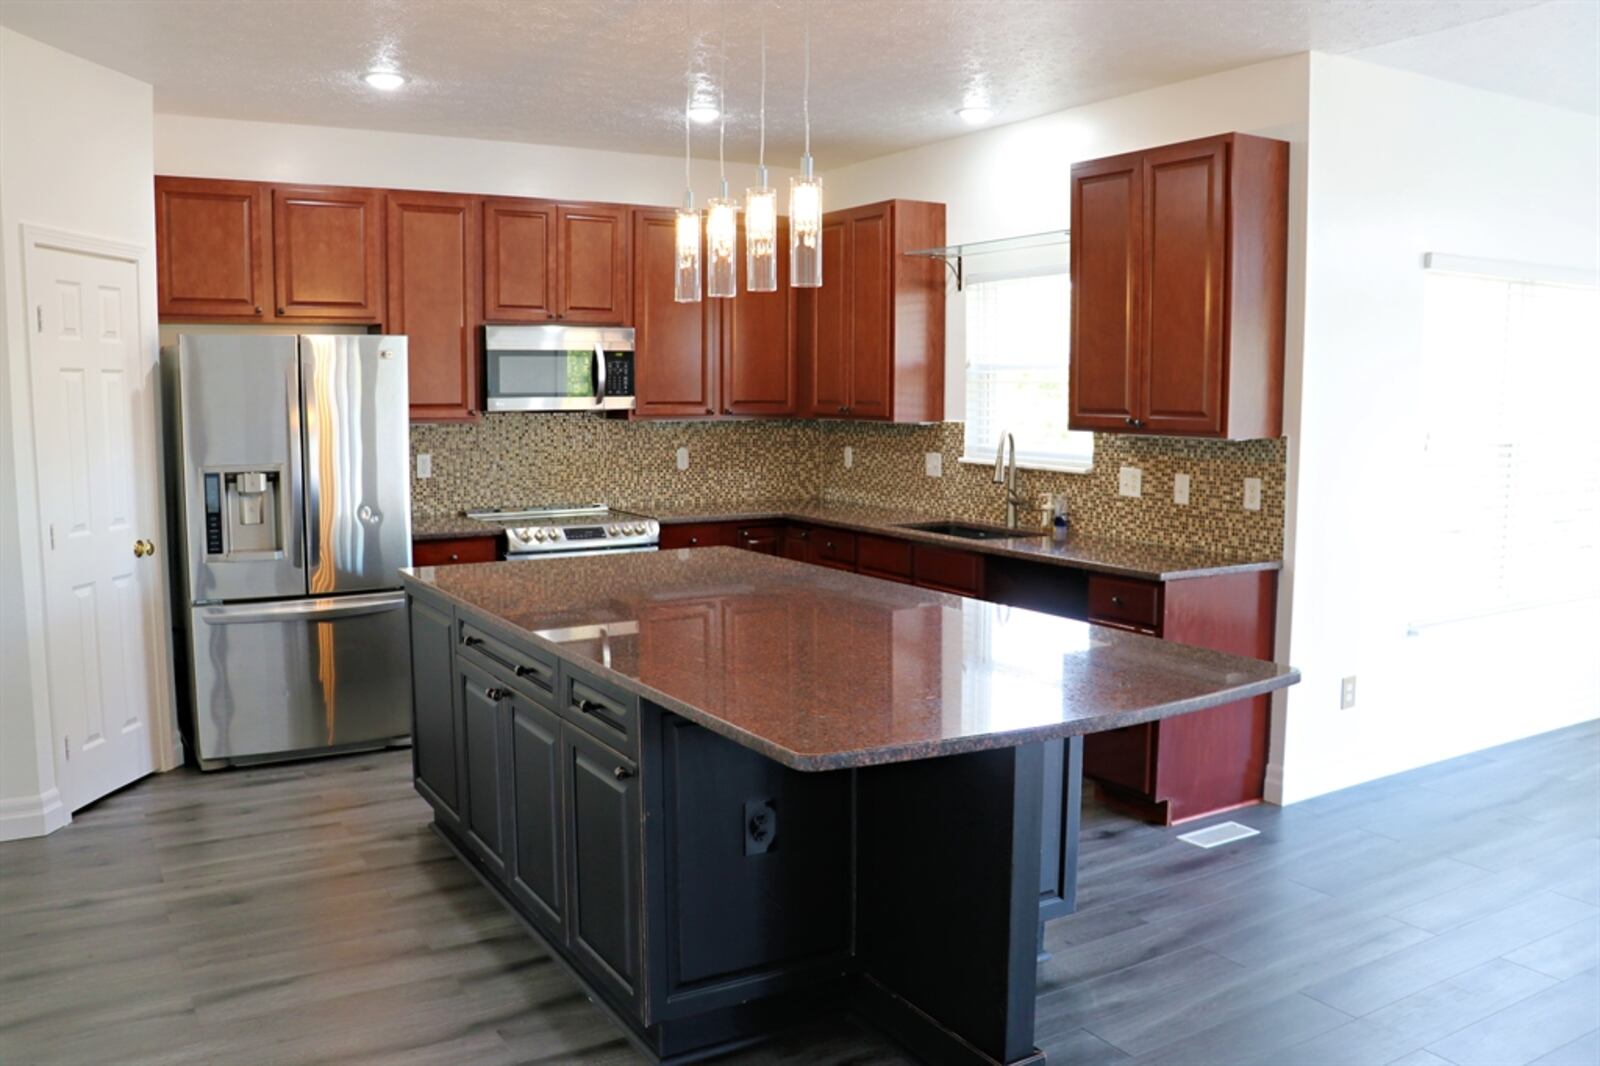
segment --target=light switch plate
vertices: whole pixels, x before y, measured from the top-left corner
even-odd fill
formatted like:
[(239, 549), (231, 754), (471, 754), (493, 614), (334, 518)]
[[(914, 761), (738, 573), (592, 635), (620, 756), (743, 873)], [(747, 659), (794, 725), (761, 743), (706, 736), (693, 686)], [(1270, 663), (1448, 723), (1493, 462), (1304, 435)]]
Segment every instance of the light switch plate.
[(1174, 477), (1173, 500), (1174, 504), (1187, 506), (1190, 502), (1190, 496), (1191, 476), (1186, 473), (1176, 473)]
[(936, 452), (927, 452), (925, 455), (925, 472), (928, 477), (938, 478), (942, 476), (942, 453)]
[(1121, 466), (1119, 476), (1119, 494), (1128, 497), (1140, 497), (1142, 493), (1142, 472), (1141, 468), (1129, 466)]
[(1354, 707), (1356, 698), (1356, 677), (1353, 675), (1342, 679), (1340, 709), (1349, 709)]
[(687, 447), (679, 447), (676, 451), (676, 466), (679, 471), (686, 471), (689, 467), (689, 451)]
[(853, 447), (846, 445), (843, 449), (843, 464), (846, 469), (852, 468), (854, 457)]
[(431, 453), (418, 453), (416, 456), (416, 479), (431, 479), (432, 473)]
[(1246, 510), (1259, 511), (1262, 505), (1262, 483), (1260, 478), (1244, 478), (1243, 506)]

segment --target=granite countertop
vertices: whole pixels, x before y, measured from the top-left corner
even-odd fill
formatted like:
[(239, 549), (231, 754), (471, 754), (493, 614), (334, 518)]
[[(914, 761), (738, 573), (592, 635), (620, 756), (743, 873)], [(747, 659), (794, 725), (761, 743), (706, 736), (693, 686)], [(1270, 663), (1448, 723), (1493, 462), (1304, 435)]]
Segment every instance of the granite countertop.
[(416, 568), (402, 572), (408, 585), (435, 592), (524, 634), (527, 640), (697, 723), (797, 770), (815, 771), (906, 761), (1107, 730), (1226, 703), (1286, 687), (1300, 678), (1291, 668), (1028, 611), (729, 548), (699, 548), (616, 556)]
[(1156, 581), (1166, 581), (1236, 572), (1282, 569), (1280, 560), (1238, 557), (1212, 552), (1150, 545), (1073, 533), (1061, 542), (1046, 535), (977, 541), (930, 532), (902, 528), (905, 524), (944, 521), (971, 521), (944, 514), (821, 501), (779, 502), (694, 507), (642, 504), (626, 508), (666, 524), (694, 522), (778, 520), (812, 521), (868, 533), (876, 533), (990, 554)]

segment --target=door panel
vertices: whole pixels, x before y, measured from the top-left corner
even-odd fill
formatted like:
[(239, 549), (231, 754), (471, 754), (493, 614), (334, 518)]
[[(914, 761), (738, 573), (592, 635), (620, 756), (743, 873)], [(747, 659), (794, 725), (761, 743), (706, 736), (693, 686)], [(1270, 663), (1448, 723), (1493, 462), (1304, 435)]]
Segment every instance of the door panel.
[(478, 409), (478, 323), (481, 258), (479, 254), (481, 211), (475, 197), (420, 193), (390, 193), (386, 204), (388, 299), (385, 330), (408, 338), (409, 402), (413, 419), (457, 420), (469, 417)]
[(564, 937), (563, 791), (561, 785), (560, 718), (520, 696), (512, 695), (511, 757), (515, 839), (510, 887), (513, 894), (543, 926), (559, 940)]
[(408, 629), (404, 593), (192, 607), (190, 626), (199, 755), (208, 761), (386, 740), (409, 735), (411, 701)]
[(258, 183), (159, 177), (155, 178), (159, 312), (163, 316), (263, 316), (271, 299), (270, 283), (267, 187)]
[(1147, 252), (1147, 274), (1143, 305), (1143, 355), (1140, 380), (1142, 417), (1151, 431), (1217, 433), (1222, 431), (1223, 349), (1223, 311), (1226, 305), (1226, 187), (1227, 145), (1220, 140), (1168, 149), (1158, 149), (1145, 154), (1144, 238)]
[(399, 587), (399, 569), (410, 565), (409, 422), (407, 400), (407, 338), (388, 336), (323, 335), (300, 337), (302, 391), (305, 399), (307, 578), (312, 595)]
[(635, 1001), (639, 970), (639, 899), (640, 811), (636, 767), (599, 742), (568, 726), (562, 729), (567, 815), (571, 947), (590, 967), (591, 975), (627, 1004)]
[(377, 189), (300, 186), (275, 186), (272, 190), (273, 258), (275, 278), (276, 312), (279, 316), (374, 322), (381, 318), (384, 289), (382, 191)]
[(496, 199), (484, 202), (484, 319), (496, 323), (542, 323), (556, 316), (558, 262), (557, 205), (545, 201)]
[(155, 406), (145, 387), (137, 267), (133, 261), (71, 251), (27, 237), (27, 300), (35, 306), (29, 346), (45, 585), (44, 624), (59, 785), (68, 810), (77, 808), (154, 770), (154, 721), (161, 579), (159, 557), (134, 554), (135, 541), (160, 535), (153, 496), (140, 487), (159, 483), (148, 414)]
[(635, 238), (634, 284), (636, 345), (635, 391), (637, 416), (703, 416), (715, 413), (715, 322), (719, 302), (707, 299), (692, 303), (675, 302), (675, 212), (661, 210), (634, 212)]
[(458, 829), (460, 808), (458, 765), (460, 749), (459, 720), (454, 704), (453, 621), (450, 614), (420, 600), (412, 600), (410, 624), (413, 714), (412, 718), (414, 774), (419, 788), (451, 826)]
[(563, 205), (558, 208), (558, 230), (560, 301), (559, 315), (566, 323), (627, 324), (630, 320), (628, 284), (628, 209), (620, 206), (592, 205)]
[(848, 415), (853, 418), (888, 418), (891, 413), (894, 358), (891, 321), (892, 255), (891, 208), (884, 206), (851, 215), (848, 231), (848, 261), (850, 350)]
[(725, 413), (743, 415), (792, 415), (796, 412), (798, 380), (795, 335), (795, 295), (789, 284), (787, 221), (778, 221), (777, 290), (773, 292), (749, 292), (742, 223), (738, 237), (738, 295), (725, 302), (722, 338), (722, 408)]
[(1072, 178), (1071, 236), (1072, 312), (1069, 363), (1070, 387), (1070, 426), (1075, 429), (1127, 430), (1136, 414), (1139, 373), (1139, 309), (1142, 300), (1141, 229), (1143, 220), (1141, 157), (1132, 154), (1074, 167)]
[(510, 713), (500, 693), (505, 692), (489, 674), (458, 661), (457, 676), (457, 697), (461, 712), (464, 779), (462, 794), (465, 806), (462, 819), (468, 842), (494, 875), (504, 881), (507, 871), (507, 826), (502, 815), (509, 807), (503, 804), (502, 718)]
[(810, 341), (808, 395), (811, 416), (836, 417), (846, 414), (849, 402), (851, 325), (847, 248), (849, 228), (842, 218), (825, 220), (822, 230), (823, 285), (810, 292), (813, 320)]

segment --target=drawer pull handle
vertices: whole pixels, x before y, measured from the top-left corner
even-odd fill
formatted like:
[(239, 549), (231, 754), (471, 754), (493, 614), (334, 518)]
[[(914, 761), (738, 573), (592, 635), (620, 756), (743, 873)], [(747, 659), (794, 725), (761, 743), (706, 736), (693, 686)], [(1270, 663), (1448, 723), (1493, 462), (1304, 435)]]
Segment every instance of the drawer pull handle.
[(603, 707), (600, 703), (581, 698), (574, 701), (574, 707), (581, 713), (598, 716)]
[(483, 644), (482, 638), (471, 636), (467, 636), (463, 638), (464, 647), (475, 647)]
[(516, 675), (521, 678), (532, 678), (538, 680), (543, 680), (548, 674), (547, 670), (538, 667), (522, 665), (515, 668)]
[(496, 687), (487, 687), (484, 693), (485, 697), (494, 702), (499, 702), (511, 694), (507, 690)]
[(619, 765), (614, 768), (613, 773), (614, 777), (618, 780), (623, 780), (634, 776), (634, 771), (624, 766)]

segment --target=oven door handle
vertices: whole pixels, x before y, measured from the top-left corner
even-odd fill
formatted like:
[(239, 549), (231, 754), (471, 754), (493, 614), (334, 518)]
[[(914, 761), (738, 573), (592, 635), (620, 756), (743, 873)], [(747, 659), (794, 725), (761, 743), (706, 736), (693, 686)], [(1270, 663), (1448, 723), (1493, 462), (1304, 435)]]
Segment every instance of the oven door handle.
[(605, 356), (601, 341), (597, 340), (594, 344), (596, 380), (596, 396), (597, 406), (603, 406), (606, 396), (606, 373)]

